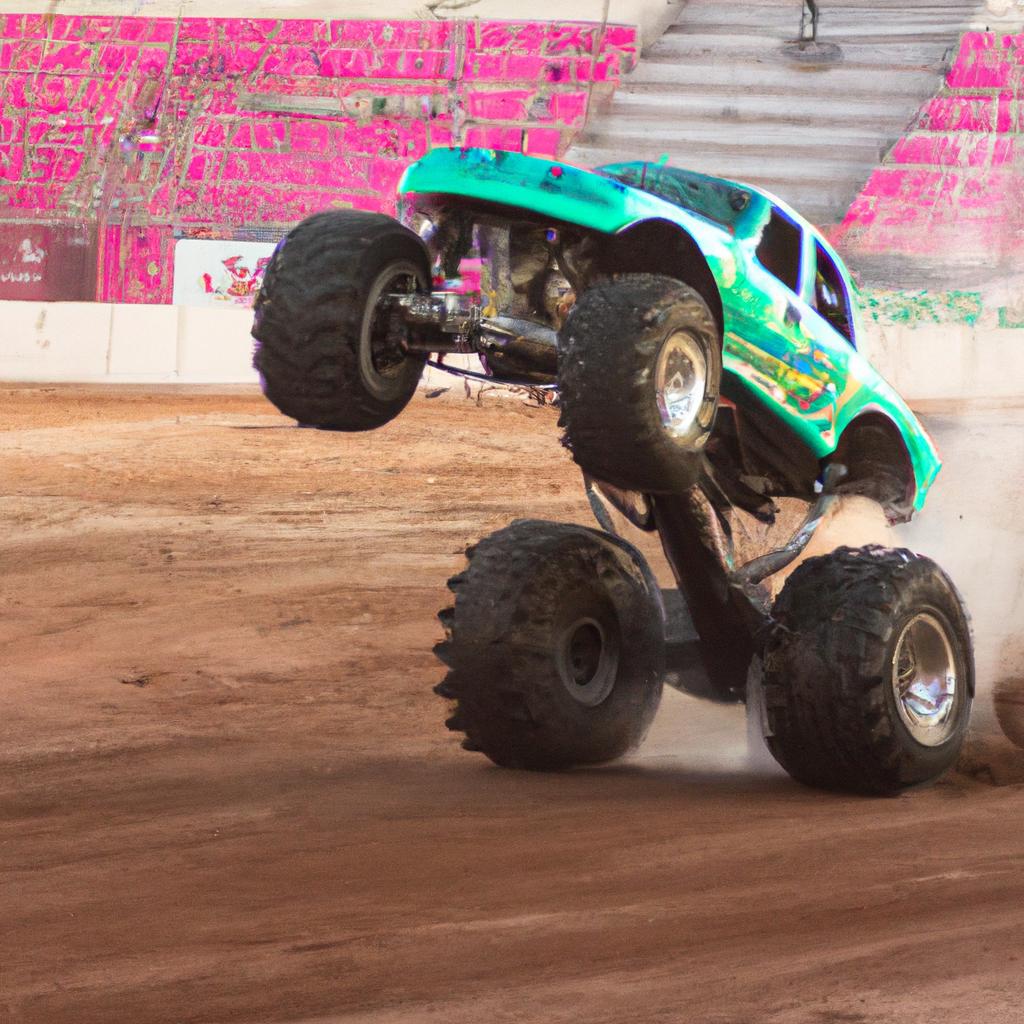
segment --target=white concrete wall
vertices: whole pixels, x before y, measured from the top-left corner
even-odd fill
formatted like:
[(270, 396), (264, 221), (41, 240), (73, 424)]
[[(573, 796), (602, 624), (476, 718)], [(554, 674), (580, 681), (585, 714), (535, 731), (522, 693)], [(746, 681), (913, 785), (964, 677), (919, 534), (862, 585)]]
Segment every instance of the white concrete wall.
[(159, 305), (115, 305), (96, 303), (44, 303), (0, 301), (0, 380), (45, 382), (202, 383), (256, 382), (252, 367), (251, 312), (244, 309), (208, 309)]
[[(0, 302), (0, 381), (39, 382), (177, 383), (254, 383), (257, 379), (252, 367), (251, 312), (244, 309), (211, 309), (191, 307), (15, 302)], [(907, 400), (1024, 398), (1024, 330), (934, 324), (914, 327), (871, 325), (861, 346), (865, 355)], [(426, 385), (451, 384), (453, 377), (431, 372)]]
[[(206, 308), (159, 305), (117, 305), (94, 303), (47, 303), (0, 301), (0, 382), (147, 384), (258, 384), (258, 377), (252, 367), (251, 310), (237, 308)], [(452, 375), (429, 369), (422, 380), (424, 388), (459, 385)], [(476, 357), (448, 357), (448, 362), (481, 371)]]
[(907, 399), (957, 399), (1024, 398), (1024, 330), (982, 326), (939, 324), (909, 326), (875, 325), (869, 327), (861, 347), (863, 352), (879, 372)]

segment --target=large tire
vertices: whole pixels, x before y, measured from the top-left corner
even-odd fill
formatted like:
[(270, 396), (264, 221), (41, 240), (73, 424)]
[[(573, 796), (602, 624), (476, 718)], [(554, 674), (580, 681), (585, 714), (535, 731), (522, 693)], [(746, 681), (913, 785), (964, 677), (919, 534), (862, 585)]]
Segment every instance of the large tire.
[(702, 449), (712, 430), (718, 403), (721, 374), (721, 341), (716, 320), (702, 297), (694, 289), (671, 278), (648, 274), (626, 274), (598, 283), (586, 291), (570, 313), (559, 335), (558, 372), (564, 442), (586, 474), (620, 488), (648, 493), (677, 493), (694, 484), (700, 473)]
[(429, 261), (421, 239), (389, 216), (363, 211), (332, 211), (314, 215), (297, 226), (280, 243), (266, 271), (256, 302), (253, 335), (257, 342), (253, 359), (266, 396), (280, 411), (306, 425), (345, 431), (374, 430), (397, 416), (413, 396), (426, 357), (404, 353), (400, 345), (404, 325), (382, 312), (380, 297), (392, 291), (429, 289)]
[(778, 625), (767, 642), (763, 658), (763, 690), (768, 726), (767, 744), (774, 757), (792, 777), (812, 787), (888, 796), (937, 779), (955, 764), (968, 726), (974, 687), (974, 667), (969, 622), (955, 586), (933, 561), (905, 550), (870, 546), (862, 548), (842, 547), (825, 556), (809, 559), (790, 576), (772, 611)]
[(467, 550), (468, 569), (449, 581), (456, 603), (439, 614), (447, 637), (434, 651), (451, 670), (434, 692), (457, 703), (447, 727), (465, 733), (465, 748), (482, 752), (500, 766), (552, 771), (613, 760), (638, 745), (646, 734), (660, 702), (664, 672), (663, 616), (658, 585), (639, 552), (616, 537), (576, 525), (523, 520), (497, 532)]

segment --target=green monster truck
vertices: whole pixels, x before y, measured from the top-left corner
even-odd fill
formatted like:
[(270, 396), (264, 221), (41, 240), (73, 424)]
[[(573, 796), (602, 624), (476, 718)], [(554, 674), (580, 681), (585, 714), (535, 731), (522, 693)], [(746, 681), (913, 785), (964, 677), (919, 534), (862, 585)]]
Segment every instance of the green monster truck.
[[(908, 407), (858, 352), (859, 319), (847, 270), (822, 235), (782, 202), (754, 188), (657, 164), (634, 162), (587, 170), (519, 154), (478, 149), (441, 149), (411, 165), (400, 184), (400, 220), (365, 211), (327, 211), (302, 222), (278, 246), (255, 304), (255, 361), (266, 395), (282, 412), (306, 425), (342, 431), (374, 430), (396, 417), (412, 397), (425, 365), (512, 385), (557, 390), (565, 442), (579, 466), (601, 530), (559, 523), (519, 520), (469, 548), (467, 568), (449, 582), (455, 604), (439, 614), (447, 637), (435, 650), (450, 671), (436, 692), (456, 705), (447, 725), (500, 766), (555, 770), (614, 759), (641, 742), (656, 712), (667, 673), (665, 599), (640, 552), (613, 531), (612, 507), (640, 530), (657, 532), (678, 585), (696, 637), (671, 653), (690, 667), (667, 676), (722, 701), (749, 700), (771, 753), (794, 778), (813, 786), (887, 795), (936, 779), (955, 762), (967, 728), (975, 684), (968, 618), (953, 583), (931, 560), (901, 549), (844, 547), (799, 565), (773, 603), (765, 580), (797, 559), (832, 502), (849, 492), (870, 497), (897, 523), (921, 507), (940, 466), (933, 444)], [(737, 514), (772, 522), (776, 498), (800, 498), (810, 505), (806, 520), (788, 544), (738, 565), (731, 530)], [(479, 356), (478, 371), (445, 364), (454, 353)]]

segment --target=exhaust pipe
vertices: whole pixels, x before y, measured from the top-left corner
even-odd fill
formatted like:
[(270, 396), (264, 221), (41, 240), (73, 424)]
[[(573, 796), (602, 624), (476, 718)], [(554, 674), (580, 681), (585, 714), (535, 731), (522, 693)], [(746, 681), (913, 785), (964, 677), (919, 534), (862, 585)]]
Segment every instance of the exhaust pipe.
[(526, 319), (503, 316), (482, 318), (479, 328), (480, 332), (479, 348), (482, 355), (511, 370), (548, 376), (557, 375), (557, 332), (553, 329)]

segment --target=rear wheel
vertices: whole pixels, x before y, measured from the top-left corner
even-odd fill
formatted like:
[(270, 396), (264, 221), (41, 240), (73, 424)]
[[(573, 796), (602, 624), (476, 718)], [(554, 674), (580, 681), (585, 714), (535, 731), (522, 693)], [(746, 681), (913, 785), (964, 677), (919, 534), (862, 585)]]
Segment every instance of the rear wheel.
[(447, 727), (465, 733), (465, 748), (482, 752), (500, 766), (531, 769), (560, 769), (612, 760), (641, 743), (660, 703), (664, 670), (663, 616), (657, 584), (639, 553), (620, 539), (581, 526), (535, 521), (518, 521), (467, 550), (468, 568), (448, 582), (456, 603), (439, 614), (447, 636), (434, 650), (451, 671), (434, 692), (456, 703)]
[(253, 335), (257, 342), (253, 362), (259, 372), (264, 393), (282, 412), (306, 425), (346, 431), (373, 430), (394, 418), (412, 398), (424, 365), (424, 356), (409, 354), (405, 347), (407, 325), (386, 301), (388, 295), (429, 289), (429, 266), (425, 246), (417, 236), (389, 216), (357, 211), (335, 211), (318, 214), (301, 223), (280, 243), (268, 267), (256, 301)]
[(703, 298), (692, 288), (673, 279), (651, 274), (625, 274), (597, 284), (586, 291), (569, 315), (559, 337), (558, 372), (565, 443), (586, 474), (623, 489), (651, 493), (679, 492), (692, 485), (699, 475), (701, 453), (713, 427), (718, 402), (721, 372), (721, 351), (718, 325)]
[(954, 765), (967, 731), (974, 689), (973, 653), (967, 616), (954, 585), (933, 561), (905, 550), (873, 547), (843, 548), (803, 563), (788, 580), (772, 611), (778, 627), (767, 643), (763, 658), (763, 691), (769, 748), (776, 759), (794, 778), (811, 786), (873, 794), (891, 794), (935, 780)]

